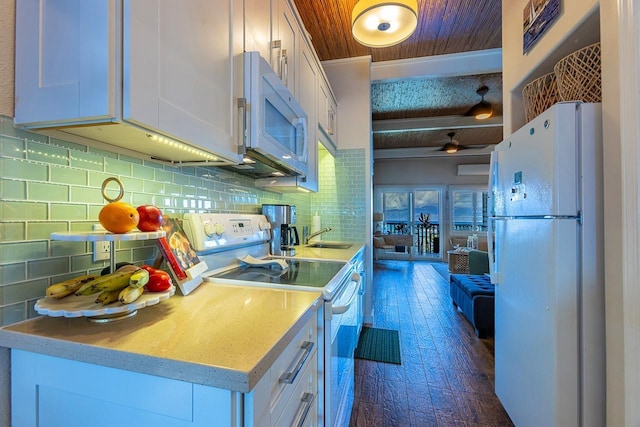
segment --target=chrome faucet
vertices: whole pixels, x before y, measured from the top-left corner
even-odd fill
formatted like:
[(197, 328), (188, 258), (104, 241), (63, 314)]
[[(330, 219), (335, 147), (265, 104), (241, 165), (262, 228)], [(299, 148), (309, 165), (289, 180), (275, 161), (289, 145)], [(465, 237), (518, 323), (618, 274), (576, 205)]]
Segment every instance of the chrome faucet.
[(323, 229), (316, 232), (312, 233), (308, 236), (307, 236), (305, 240), (305, 244), (308, 244), (310, 239), (311, 239), (326, 232), (329, 232), (333, 230), (329, 227), (327, 227)]

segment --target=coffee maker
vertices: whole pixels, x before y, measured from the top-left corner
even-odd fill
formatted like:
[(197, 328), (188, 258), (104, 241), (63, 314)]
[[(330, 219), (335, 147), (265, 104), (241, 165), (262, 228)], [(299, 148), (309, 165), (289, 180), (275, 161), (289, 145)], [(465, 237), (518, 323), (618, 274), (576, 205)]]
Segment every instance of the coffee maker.
[(294, 226), (296, 218), (296, 207), (291, 205), (262, 205), (262, 213), (267, 219), (271, 225), (272, 238), (270, 244), (270, 254), (276, 256), (295, 256), (295, 245), (299, 245), (299, 237), (296, 227)]

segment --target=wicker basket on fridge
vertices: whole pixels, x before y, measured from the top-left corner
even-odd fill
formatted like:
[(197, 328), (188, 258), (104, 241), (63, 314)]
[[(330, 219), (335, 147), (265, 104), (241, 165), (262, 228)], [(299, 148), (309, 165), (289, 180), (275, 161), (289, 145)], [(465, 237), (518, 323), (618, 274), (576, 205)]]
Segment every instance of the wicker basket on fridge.
[(522, 92), (525, 111), (526, 121), (529, 122), (554, 104), (560, 100), (558, 94), (556, 80), (556, 76), (553, 72), (544, 75), (534, 80), (525, 86)]
[(560, 100), (566, 101), (601, 102), (602, 98), (601, 75), (601, 50), (599, 42), (578, 50), (558, 61), (554, 68), (556, 76)]

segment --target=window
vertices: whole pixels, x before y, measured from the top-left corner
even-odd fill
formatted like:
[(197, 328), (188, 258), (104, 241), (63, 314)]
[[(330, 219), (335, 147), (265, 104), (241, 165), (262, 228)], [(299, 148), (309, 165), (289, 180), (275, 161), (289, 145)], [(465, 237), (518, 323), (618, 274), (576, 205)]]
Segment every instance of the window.
[[(383, 228), (377, 228), (376, 231), (380, 231), (384, 234), (404, 234), (413, 236), (413, 257), (440, 258), (440, 229), (442, 213), (442, 201), (443, 192), (442, 188), (394, 187), (379, 186), (374, 193), (374, 212), (384, 213), (384, 221)], [(379, 223), (374, 227), (380, 227)]]
[(452, 232), (482, 231), (486, 231), (488, 222), (488, 192), (480, 190), (462, 189), (460, 190), (452, 190)]

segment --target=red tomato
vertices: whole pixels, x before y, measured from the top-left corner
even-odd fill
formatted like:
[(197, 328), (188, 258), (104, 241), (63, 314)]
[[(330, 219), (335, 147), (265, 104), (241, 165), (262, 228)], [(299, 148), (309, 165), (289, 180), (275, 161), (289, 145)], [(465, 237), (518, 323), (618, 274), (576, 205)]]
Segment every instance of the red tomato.
[(163, 221), (162, 213), (158, 207), (151, 205), (141, 205), (136, 208), (139, 215), (139, 221), (137, 227), (140, 231), (156, 231), (160, 229)]
[(148, 291), (153, 292), (162, 292), (168, 290), (171, 286), (171, 280), (169, 275), (165, 272), (156, 273), (150, 274), (149, 280), (145, 287)]

